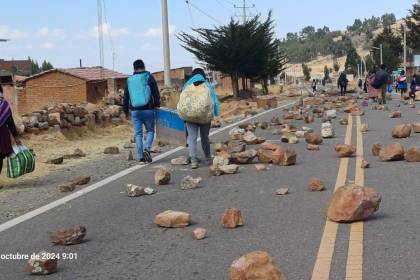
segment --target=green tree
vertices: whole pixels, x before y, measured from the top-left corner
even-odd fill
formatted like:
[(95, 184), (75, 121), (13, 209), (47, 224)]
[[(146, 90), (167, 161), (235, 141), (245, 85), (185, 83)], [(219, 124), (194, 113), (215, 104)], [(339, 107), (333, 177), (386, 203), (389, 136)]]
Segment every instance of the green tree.
[[(380, 46), (382, 43), (383, 53), (383, 62), (391, 69), (395, 69), (400, 66), (402, 60), (401, 56), (403, 49), (401, 37), (393, 33), (390, 27), (386, 27), (381, 34), (376, 37), (373, 42), (373, 46)], [(373, 57), (376, 65), (380, 65), (380, 55), (379, 51), (376, 51)]]
[(350, 74), (354, 74), (354, 76), (357, 72), (357, 66), (359, 62), (360, 64), (360, 57), (357, 52), (354, 46), (348, 50), (345, 65), (345, 71)]
[(405, 23), (408, 28), (407, 37), (407, 46), (416, 51), (420, 51), (420, 0), (417, 0), (417, 3), (414, 4), (412, 9), (409, 12), (409, 16), (405, 19)]
[(52, 69), (53, 69), (53, 67), (51, 63), (45, 60), (44, 60), (42, 64), (41, 69), (42, 71), (46, 71)]
[(382, 15), (381, 20), (382, 24), (384, 27), (388, 27), (395, 23), (396, 23), (396, 18), (394, 14), (392, 13), (384, 13), (386, 14)]
[(366, 66), (368, 72), (373, 71), (379, 68), (378, 65), (376, 65), (374, 60), (371, 55), (369, 55), (364, 58), (366, 65)]
[(308, 67), (309, 66), (303, 63), (302, 65), (302, 69), (304, 76), (305, 80), (308, 81), (311, 79), (311, 73), (312, 69)]
[(37, 74), (41, 72), (41, 69), (37, 61), (33, 60), (32, 58), (28, 57), (28, 61), (29, 59), (31, 63), (31, 73), (32, 75)]
[(210, 69), (222, 72), (227, 74), (231, 77), (234, 96), (239, 97), (238, 78), (266, 79), (274, 74), (277, 75), (284, 65), (284, 55), (278, 51), (278, 42), (274, 37), (274, 23), (270, 12), (266, 20), (261, 22), (260, 16), (256, 16), (242, 24), (233, 19), (226, 25), (217, 26), (213, 29), (199, 28), (193, 30), (195, 34), (189, 34), (182, 32), (177, 36), (181, 43), (182, 47), (193, 54), (199, 61), (204, 62), (208, 65)]
[(324, 69), (324, 79), (325, 81), (329, 81), (330, 79), (330, 71), (329, 69), (325, 64)]
[(339, 71), (340, 67), (340, 65), (336, 57), (334, 57), (333, 62), (333, 66), (334, 72), (338, 73), (337, 72)]

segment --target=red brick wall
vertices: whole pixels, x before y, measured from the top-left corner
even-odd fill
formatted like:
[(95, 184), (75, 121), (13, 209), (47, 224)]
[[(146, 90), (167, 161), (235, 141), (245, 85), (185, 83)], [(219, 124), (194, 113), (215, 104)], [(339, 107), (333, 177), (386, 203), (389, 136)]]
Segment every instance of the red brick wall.
[(16, 110), (15, 105), (15, 100), (13, 96), (14, 89), (12, 85), (2, 85), (3, 91), (4, 96), (5, 98), (9, 103), (12, 109), (12, 110)]
[(28, 113), (40, 109), (45, 106), (51, 106), (60, 103), (78, 103), (83, 101), (87, 101), (87, 90), (86, 82), (82, 79), (58, 72), (51, 72), (26, 81), (25, 91), (18, 94), (18, 99), (19, 113), (22, 114)]

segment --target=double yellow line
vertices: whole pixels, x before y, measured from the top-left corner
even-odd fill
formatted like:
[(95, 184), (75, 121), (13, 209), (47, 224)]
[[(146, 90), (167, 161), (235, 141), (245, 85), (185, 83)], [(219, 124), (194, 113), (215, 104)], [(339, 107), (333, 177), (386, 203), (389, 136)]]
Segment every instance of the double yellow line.
[[(337, 234), (339, 224), (331, 221), (327, 219), (325, 226), (312, 275), (312, 280), (329, 280), (331, 265), (334, 253)], [(346, 269), (346, 279), (357, 280), (363, 279), (363, 222), (356, 222), (351, 225), (348, 251)], [(359, 115), (356, 119), (357, 124), (356, 128), (357, 148), (355, 183), (360, 186), (364, 186), (364, 170), (360, 167), (363, 159), (363, 137), (360, 129), (361, 125), (361, 119)], [(349, 158), (341, 158), (340, 162), (334, 192), (338, 188), (346, 184), (349, 162)], [(345, 137), (345, 144), (351, 145), (353, 125), (353, 119), (351, 115), (348, 115), (348, 124)]]

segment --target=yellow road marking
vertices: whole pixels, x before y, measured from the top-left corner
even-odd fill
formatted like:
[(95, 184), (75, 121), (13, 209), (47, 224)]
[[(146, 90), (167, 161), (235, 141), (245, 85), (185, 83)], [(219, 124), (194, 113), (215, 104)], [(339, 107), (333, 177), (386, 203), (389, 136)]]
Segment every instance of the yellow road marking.
[[(349, 243), (347, 260), (346, 273), (346, 279), (357, 280), (363, 280), (363, 238), (364, 222), (356, 222), (351, 224)], [(356, 165), (355, 180), (355, 184), (362, 186), (364, 186), (364, 170), (360, 167), (363, 159), (363, 138), (361, 130), (360, 132), (361, 123), (361, 119), (359, 115), (357, 118), (357, 152)]]
[[(321, 241), (313, 271), (311, 280), (328, 280), (331, 268), (331, 264), (333, 256), (335, 245), (336, 237), (338, 229), (338, 223), (332, 222), (327, 219)], [(334, 191), (341, 186), (345, 185), (346, 181), (348, 168), (349, 158), (341, 158), (335, 187)], [(351, 145), (351, 139), (353, 123), (353, 119), (349, 113), (348, 118), (348, 124), (345, 137), (345, 144)]]

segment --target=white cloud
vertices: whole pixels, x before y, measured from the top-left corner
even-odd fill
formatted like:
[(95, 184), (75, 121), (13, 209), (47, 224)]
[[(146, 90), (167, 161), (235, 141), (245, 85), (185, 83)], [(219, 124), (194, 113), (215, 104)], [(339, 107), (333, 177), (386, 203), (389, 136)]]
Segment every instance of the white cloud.
[[(130, 33), (129, 29), (126, 27), (115, 28), (113, 27), (109, 24), (106, 23), (102, 25), (103, 28), (103, 32), (104, 36), (110, 35), (113, 37), (117, 37), (129, 35)], [(98, 26), (93, 26), (95, 27), (90, 28), (89, 32), (90, 36), (97, 38), (98, 36)]]
[(21, 30), (11, 28), (5, 25), (0, 25), (0, 38), (7, 39), (13, 39), (13, 40), (25, 38), (27, 34), (25, 32), (19, 31)]
[(59, 28), (55, 28), (51, 29), (47, 27), (41, 27), (41, 28), (37, 30), (36, 35), (40, 37), (47, 37), (51, 39), (65, 39), (66, 37), (66, 33), (64, 29)]
[(54, 44), (50, 42), (46, 42), (42, 44), (42, 48), (47, 49), (49, 50), (54, 48)]
[[(148, 28), (143, 34), (143, 36), (148, 37), (161, 37), (162, 35), (162, 28), (158, 27), (150, 27), (152, 28)], [(169, 34), (171, 35), (175, 33), (176, 31), (176, 26), (174, 25), (169, 25)]]

